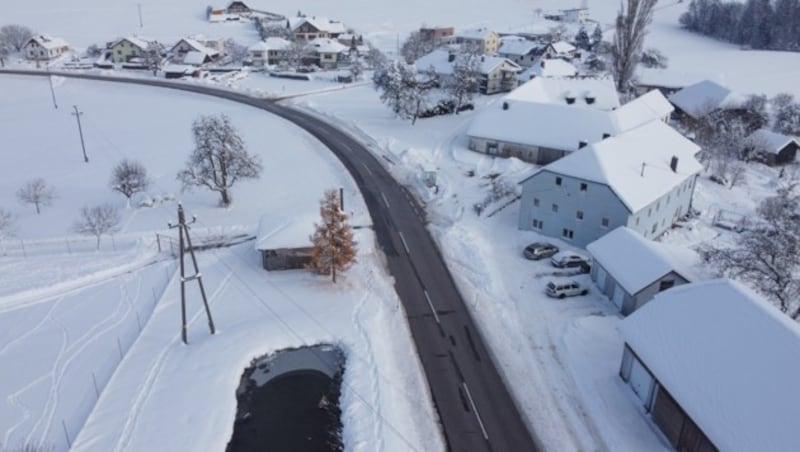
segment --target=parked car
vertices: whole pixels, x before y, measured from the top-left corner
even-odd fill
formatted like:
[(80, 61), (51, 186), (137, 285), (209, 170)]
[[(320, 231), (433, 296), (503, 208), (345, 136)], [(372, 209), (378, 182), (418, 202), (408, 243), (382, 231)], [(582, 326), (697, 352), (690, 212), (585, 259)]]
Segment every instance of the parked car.
[(524, 256), (528, 259), (533, 260), (537, 260), (553, 256), (554, 254), (558, 253), (559, 249), (558, 247), (552, 244), (543, 242), (537, 242), (529, 245), (524, 249)]
[(546, 289), (546, 294), (551, 297), (558, 298), (562, 298), (581, 295), (585, 295), (588, 293), (588, 289), (576, 281), (572, 280), (562, 282), (548, 282)]
[(580, 268), (583, 273), (588, 273), (590, 269), (589, 259), (583, 256), (569, 252), (559, 252), (551, 257), (551, 263), (554, 267), (561, 268)]

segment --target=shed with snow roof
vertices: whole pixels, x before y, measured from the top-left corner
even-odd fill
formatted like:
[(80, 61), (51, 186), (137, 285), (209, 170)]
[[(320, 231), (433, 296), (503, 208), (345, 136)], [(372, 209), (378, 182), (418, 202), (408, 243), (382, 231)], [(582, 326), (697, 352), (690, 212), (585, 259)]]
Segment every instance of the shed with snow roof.
[(771, 166), (788, 164), (794, 162), (800, 143), (797, 138), (785, 135), (765, 129), (758, 129), (745, 139), (745, 152), (749, 157)]
[(310, 263), (312, 250), (310, 237), (314, 232), (314, 218), (310, 216), (297, 219), (282, 217), (266, 214), (261, 217), (254, 247), (261, 255), (263, 268), (269, 271), (278, 270), (301, 269)]
[(649, 301), (657, 294), (674, 286), (688, 283), (689, 279), (680, 272), (659, 243), (649, 241), (633, 230), (623, 226), (614, 230), (589, 244), (586, 248), (592, 255), (593, 263), (591, 270), (591, 278), (597, 287), (610, 299), (623, 315), (629, 315)]
[(658, 294), (651, 302), (620, 323), (619, 331), (626, 342), (619, 375), (633, 390), (648, 416), (663, 433), (671, 446), (683, 451), (800, 451), (800, 437), (795, 426), (800, 416), (800, 397), (794, 389), (800, 377), (800, 326), (751, 290), (732, 280), (719, 279), (683, 285)]
[(703, 117), (716, 110), (725, 109), (732, 107), (736, 107), (741, 97), (726, 87), (710, 80), (704, 80), (686, 87), (672, 94), (668, 97), (669, 101), (673, 104), (679, 113), (695, 120)]

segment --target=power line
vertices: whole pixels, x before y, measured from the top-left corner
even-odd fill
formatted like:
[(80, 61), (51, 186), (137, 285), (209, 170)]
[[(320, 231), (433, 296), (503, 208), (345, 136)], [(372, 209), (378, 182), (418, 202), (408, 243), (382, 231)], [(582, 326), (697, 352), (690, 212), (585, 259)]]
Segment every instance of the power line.
[(79, 134), (85, 162), (88, 163), (89, 161), (86, 151), (84, 139), (81, 125), (80, 116), (84, 114), (79, 110), (77, 106), (73, 105), (74, 112), (70, 113), (76, 117)]

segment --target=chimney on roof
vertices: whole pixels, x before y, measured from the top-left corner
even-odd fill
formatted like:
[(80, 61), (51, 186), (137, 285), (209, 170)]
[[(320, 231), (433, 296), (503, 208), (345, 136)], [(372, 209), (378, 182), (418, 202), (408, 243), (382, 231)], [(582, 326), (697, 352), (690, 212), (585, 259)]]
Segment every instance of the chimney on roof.
[(595, 102), (596, 98), (594, 94), (592, 93), (586, 93), (585, 98), (585, 99), (586, 104), (592, 104)]
[(643, 162), (642, 165), (640, 176), (642, 177), (644, 176), (644, 172), (646, 164), (646, 163)]
[(678, 162), (678, 157), (676, 156), (672, 156), (670, 164), (670, 167), (673, 172), (677, 172)]
[(603, 133), (602, 136), (603, 139), (609, 138), (612, 135), (609, 133)]
[(584, 147), (588, 145), (588, 142), (584, 140), (580, 140), (578, 144), (578, 149), (584, 148)]
[(502, 106), (503, 110), (508, 110), (509, 108), (509, 103), (507, 102), (503, 102)]

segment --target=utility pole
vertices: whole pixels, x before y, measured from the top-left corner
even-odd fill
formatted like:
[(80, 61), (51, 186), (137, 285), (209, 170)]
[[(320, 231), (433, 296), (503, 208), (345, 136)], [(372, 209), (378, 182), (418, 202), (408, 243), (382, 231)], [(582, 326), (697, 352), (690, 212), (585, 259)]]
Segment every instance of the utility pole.
[(88, 157), (86, 153), (84, 138), (82, 132), (82, 128), (80, 120), (80, 116), (84, 113), (79, 111), (77, 106), (73, 105), (74, 111), (72, 115), (76, 117), (82, 149), (85, 162), (88, 163), (89, 161)]
[[(179, 202), (178, 207), (178, 224), (174, 225), (170, 223), (167, 225), (171, 228), (179, 228), (179, 242), (181, 285), (181, 303), (182, 325), (181, 335), (184, 344), (188, 344), (187, 333), (186, 306), (186, 292), (185, 288), (186, 282), (197, 280), (198, 282), (205, 309), (208, 319), (209, 328), (212, 335), (215, 334), (215, 328), (208, 303), (197, 262), (191, 242), (189, 231), (189, 226), (197, 220), (193, 215), (191, 223), (187, 223), (185, 219), (185, 214), (182, 206)], [(194, 274), (187, 277), (185, 271), (184, 257), (187, 244), (194, 268)]]
[(137, 3), (138, 13), (140, 29), (141, 28), (143, 27), (142, 14), (141, 3)]
[(52, 99), (54, 106), (55, 109), (58, 109), (58, 106), (56, 100), (53, 83), (52, 80), (52, 74), (49, 73), (50, 71), (50, 67), (48, 63), (47, 69), (48, 67), (48, 78), (51, 94)]

